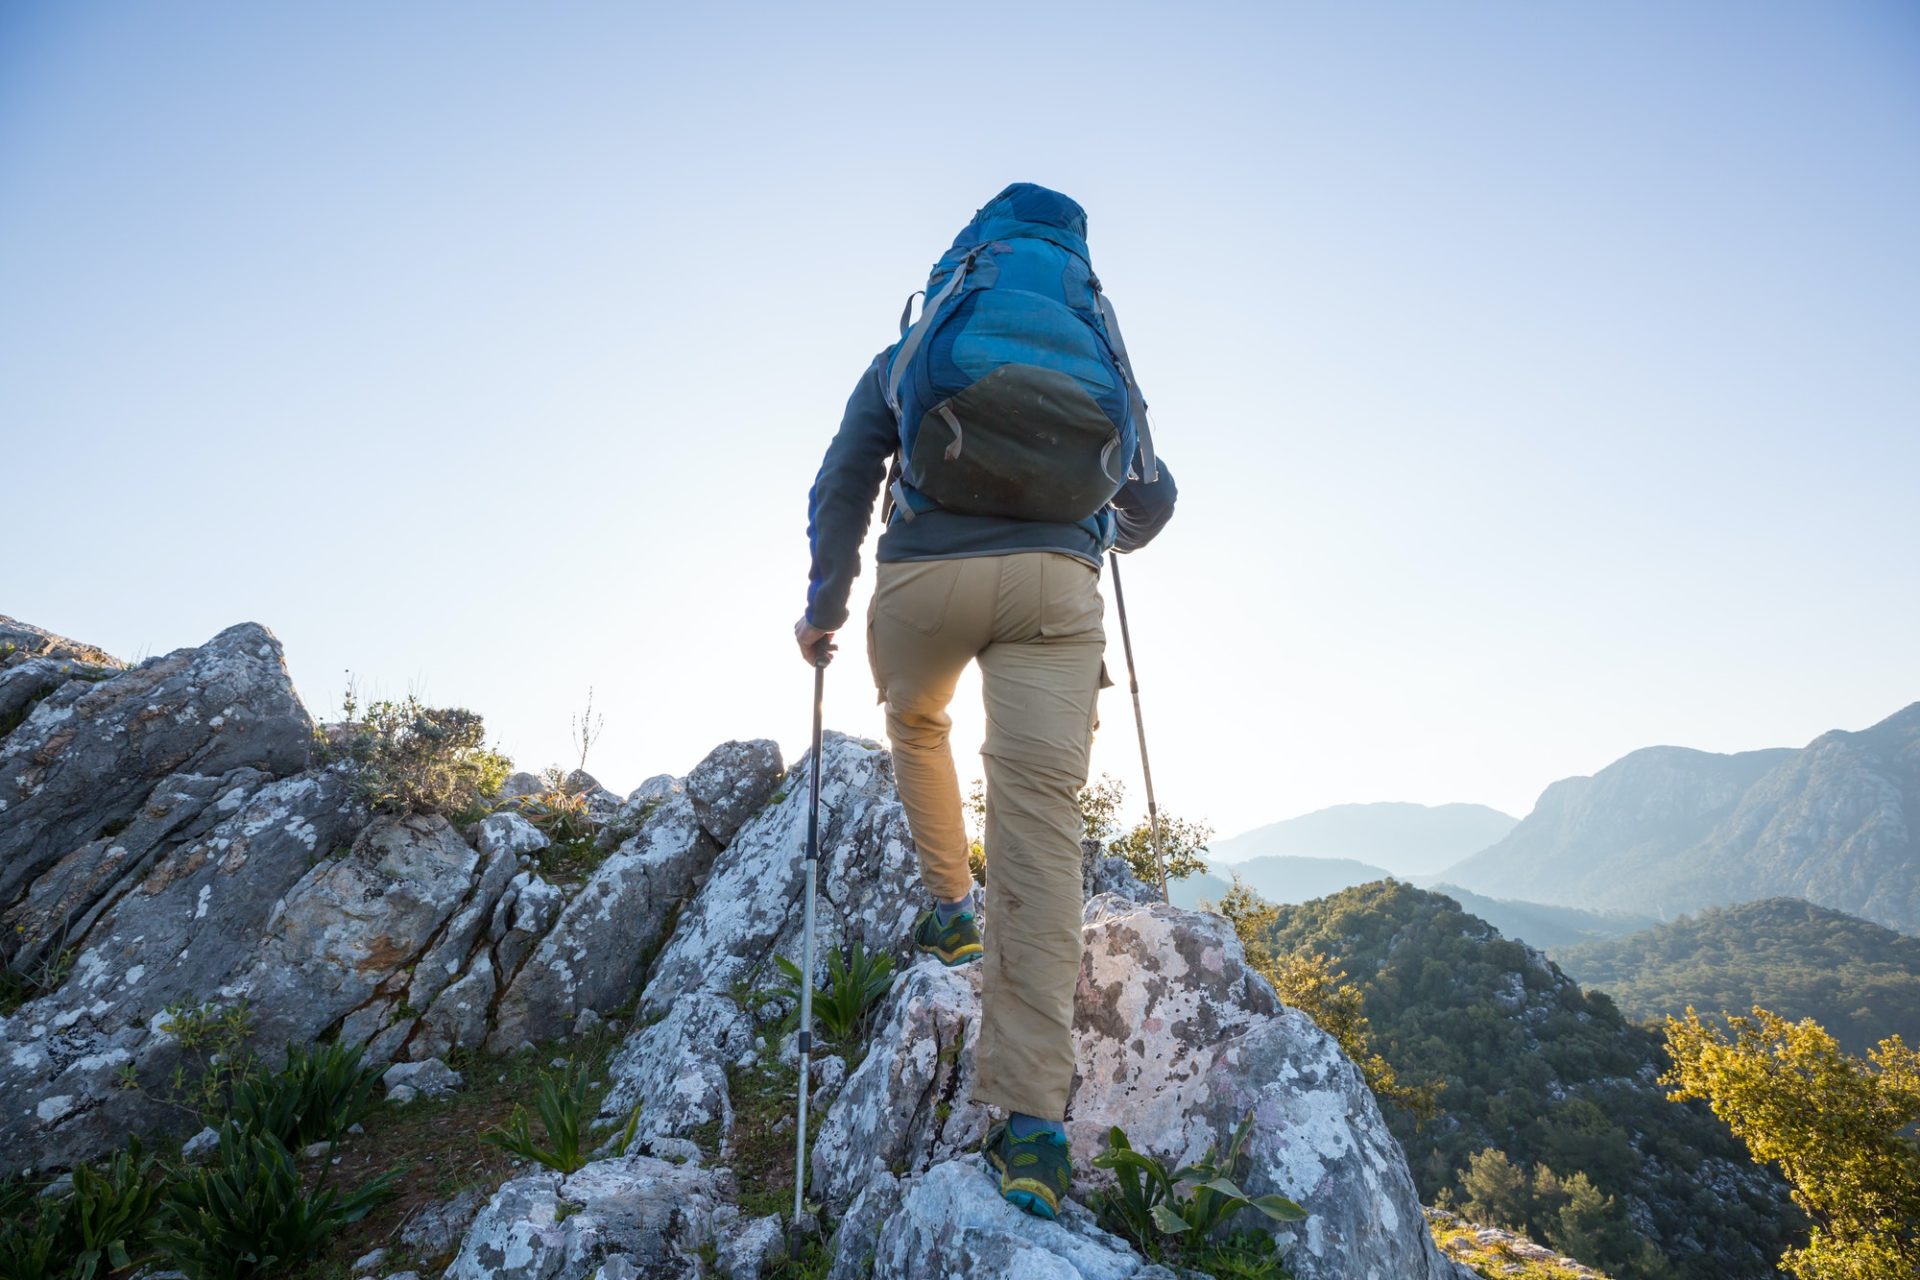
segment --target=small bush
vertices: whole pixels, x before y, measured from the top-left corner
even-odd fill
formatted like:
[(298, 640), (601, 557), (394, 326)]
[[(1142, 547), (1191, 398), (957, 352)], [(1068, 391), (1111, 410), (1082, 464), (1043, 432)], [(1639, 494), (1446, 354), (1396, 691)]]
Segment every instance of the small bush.
[[(543, 1074), (536, 1097), (536, 1107), (546, 1134), (546, 1146), (535, 1142), (531, 1133), (529, 1119), (523, 1107), (516, 1106), (506, 1126), (492, 1128), (481, 1136), (484, 1142), (563, 1173), (571, 1173), (588, 1164), (590, 1148), (583, 1140), (585, 1127), (591, 1116), (589, 1070), (583, 1063), (562, 1073)], [(623, 1131), (614, 1139), (612, 1155), (624, 1155), (631, 1145), (641, 1111), (637, 1104), (630, 1113)]]
[(211, 1165), (188, 1173), (167, 1192), (168, 1226), (159, 1239), (169, 1262), (193, 1280), (239, 1280), (286, 1269), (319, 1255), (338, 1228), (364, 1218), (392, 1189), (394, 1174), (383, 1174), (347, 1195), (323, 1185), (310, 1190), (304, 1185), (288, 1147), (272, 1134), (246, 1132), (236, 1123), (222, 1128), (218, 1155)]
[[(865, 1028), (871, 1010), (892, 986), (894, 964), (891, 956), (883, 952), (867, 952), (862, 941), (856, 938), (845, 951), (836, 950), (829, 953), (827, 983), (814, 989), (812, 1010), (823, 1038), (841, 1043), (857, 1037)], [(775, 957), (781, 975), (773, 995), (797, 1002), (784, 1025), (798, 1025), (798, 1002), (805, 979), (798, 965), (785, 957)]]
[(361, 1065), (362, 1049), (336, 1043), (322, 1046), (287, 1046), (284, 1068), (272, 1074), (250, 1074), (232, 1087), (231, 1119), (248, 1133), (273, 1136), (290, 1149), (298, 1150), (311, 1143), (334, 1141), (377, 1107), (378, 1069)]
[(1200, 1162), (1171, 1171), (1150, 1155), (1133, 1149), (1119, 1126), (1110, 1129), (1108, 1149), (1093, 1160), (1095, 1167), (1114, 1171), (1116, 1186), (1095, 1192), (1089, 1202), (1103, 1227), (1130, 1240), (1146, 1257), (1159, 1260), (1169, 1252), (1197, 1266), (1199, 1254), (1214, 1253), (1222, 1264), (1240, 1265), (1242, 1275), (1283, 1276), (1275, 1258), (1267, 1268), (1256, 1244), (1234, 1237), (1212, 1244), (1208, 1239), (1230, 1218), (1246, 1208), (1254, 1209), (1276, 1222), (1302, 1221), (1307, 1213), (1299, 1204), (1278, 1195), (1248, 1196), (1233, 1182), (1252, 1123), (1250, 1111), (1232, 1133), (1224, 1158), (1210, 1145)]
[(465, 708), (429, 708), (412, 695), (401, 701), (381, 700), (368, 705), (363, 716), (350, 689), (344, 703), (345, 722), (329, 731), (322, 740), (321, 758), (343, 758), (356, 764), (361, 795), (375, 811), (398, 813), (438, 813), (458, 821), (478, 817), (484, 801), (498, 792), (511, 768), (511, 760), (485, 745), (483, 719)]
[(152, 1156), (144, 1154), (136, 1140), (100, 1168), (84, 1164), (73, 1169), (73, 1192), (60, 1198), (40, 1198), (36, 1184), (14, 1181), (0, 1192), (0, 1278), (7, 1280), (44, 1280), (55, 1277), (89, 1280), (145, 1262), (151, 1254), (151, 1235), (162, 1185)]

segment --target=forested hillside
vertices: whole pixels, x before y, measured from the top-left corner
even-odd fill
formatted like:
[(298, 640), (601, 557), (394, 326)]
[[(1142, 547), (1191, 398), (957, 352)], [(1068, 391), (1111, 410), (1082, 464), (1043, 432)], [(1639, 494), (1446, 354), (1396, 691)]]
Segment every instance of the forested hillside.
[(1537, 951), (1508, 939), (1443, 895), (1384, 880), (1281, 911), (1271, 937), (1279, 950), (1326, 953), (1361, 988), (1378, 1049), (1405, 1081), (1444, 1080), (1439, 1118), (1419, 1128), (1410, 1115), (1391, 1111), (1389, 1118), (1408, 1155), (1424, 1200), (1459, 1187), (1471, 1156), (1494, 1146), (1519, 1166), (1546, 1166), (1561, 1184), (1582, 1172), (1610, 1203), (1602, 1256), (1586, 1258), (1617, 1277), (1713, 1280), (1766, 1277), (1797, 1222), (1779, 1181), (1750, 1161), (1743, 1147), (1702, 1106), (1669, 1103), (1655, 1079), (1665, 1065), (1657, 1036), (1630, 1023), (1604, 994), (1586, 992)]
[(1686, 1010), (1745, 1012), (1757, 1004), (1790, 1019), (1814, 1018), (1851, 1052), (1862, 1053), (1887, 1036), (1898, 1033), (1910, 1043), (1920, 1042), (1920, 941), (1843, 913), (1795, 899), (1777, 898), (1724, 909), (1712, 909), (1643, 932), (1555, 949), (1552, 958), (1584, 985), (1606, 990), (1629, 1018), (1646, 1021)]

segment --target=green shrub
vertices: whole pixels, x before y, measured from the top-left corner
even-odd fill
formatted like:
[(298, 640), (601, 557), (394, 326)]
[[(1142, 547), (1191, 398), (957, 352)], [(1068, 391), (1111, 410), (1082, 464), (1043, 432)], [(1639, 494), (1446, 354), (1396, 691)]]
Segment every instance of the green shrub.
[[(545, 1130), (547, 1146), (536, 1143), (531, 1134), (529, 1119), (523, 1107), (516, 1105), (506, 1127), (496, 1126), (482, 1135), (483, 1142), (564, 1173), (572, 1173), (590, 1161), (590, 1146), (583, 1142), (584, 1130), (591, 1117), (589, 1071), (584, 1063), (561, 1073), (543, 1073), (536, 1096), (536, 1107)], [(641, 1111), (637, 1104), (629, 1115), (623, 1131), (613, 1140), (613, 1156), (624, 1155), (631, 1145)]]
[(382, 700), (371, 703), (362, 716), (351, 690), (344, 701), (345, 722), (318, 742), (322, 759), (343, 758), (356, 764), (361, 796), (377, 811), (399, 813), (438, 813), (460, 821), (478, 816), (485, 800), (497, 793), (512, 766), (509, 758), (485, 746), (483, 717), (462, 708), (429, 708), (412, 695), (401, 701)]
[[(885, 952), (867, 952), (862, 941), (856, 937), (845, 951), (830, 951), (827, 961), (827, 983), (814, 989), (812, 1011), (823, 1038), (841, 1043), (858, 1036), (864, 1029), (871, 1010), (893, 985), (893, 958)], [(797, 1005), (784, 1022), (787, 1027), (798, 1024), (798, 1001), (805, 979), (798, 965), (785, 957), (775, 957), (780, 974), (773, 996), (795, 1000)]]
[(272, 1134), (248, 1132), (230, 1123), (221, 1130), (219, 1153), (211, 1165), (188, 1173), (167, 1192), (168, 1226), (159, 1238), (168, 1262), (194, 1280), (241, 1280), (286, 1269), (319, 1255), (338, 1228), (361, 1219), (391, 1192), (394, 1174), (383, 1174), (347, 1195), (323, 1185), (310, 1190), (304, 1185), (288, 1147)]
[[(1225, 1263), (1254, 1266), (1262, 1260), (1256, 1246), (1246, 1241), (1209, 1244), (1208, 1237), (1239, 1211), (1251, 1208), (1278, 1222), (1296, 1222), (1307, 1216), (1299, 1204), (1278, 1195), (1247, 1196), (1233, 1181), (1252, 1122), (1251, 1111), (1234, 1130), (1224, 1157), (1218, 1157), (1212, 1144), (1199, 1162), (1169, 1172), (1159, 1160), (1132, 1148), (1123, 1130), (1116, 1126), (1110, 1130), (1108, 1149), (1094, 1159), (1093, 1166), (1115, 1172), (1116, 1186), (1094, 1192), (1089, 1202), (1103, 1227), (1130, 1240), (1147, 1257), (1158, 1260), (1170, 1249), (1190, 1261), (1200, 1252), (1218, 1252)], [(1251, 1272), (1255, 1275), (1279, 1275), (1276, 1260), (1272, 1270)]]
[(50, 1280), (54, 1277), (88, 1280), (137, 1265), (150, 1257), (152, 1231), (162, 1183), (152, 1156), (144, 1154), (137, 1140), (98, 1169), (88, 1164), (74, 1168), (72, 1193), (56, 1198), (41, 1198), (37, 1184), (12, 1181), (0, 1195), (0, 1278), (7, 1280)]
[(273, 1136), (293, 1151), (315, 1142), (334, 1141), (378, 1106), (379, 1069), (362, 1065), (362, 1049), (337, 1043), (319, 1046), (287, 1046), (284, 1067), (271, 1074), (251, 1074), (233, 1085), (230, 1116), (245, 1132)]

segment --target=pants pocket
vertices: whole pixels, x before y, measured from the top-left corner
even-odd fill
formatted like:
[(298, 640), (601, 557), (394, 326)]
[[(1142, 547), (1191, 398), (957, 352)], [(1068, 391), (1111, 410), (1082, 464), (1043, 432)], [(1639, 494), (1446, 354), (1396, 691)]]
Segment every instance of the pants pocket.
[(1040, 636), (1050, 639), (1067, 638), (1102, 632), (1104, 604), (1098, 590), (1098, 571), (1078, 559), (1063, 555), (1049, 555), (1042, 564), (1041, 573)]
[(873, 608), (891, 620), (926, 635), (936, 635), (945, 625), (958, 577), (958, 560), (884, 564), (878, 567)]

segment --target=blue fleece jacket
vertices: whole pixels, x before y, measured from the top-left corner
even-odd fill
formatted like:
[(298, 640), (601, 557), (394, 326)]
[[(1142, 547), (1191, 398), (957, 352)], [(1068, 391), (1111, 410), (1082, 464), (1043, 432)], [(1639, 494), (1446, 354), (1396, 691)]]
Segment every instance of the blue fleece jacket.
[[(899, 439), (896, 421), (886, 404), (882, 382), (884, 350), (867, 369), (849, 400), (839, 429), (830, 445), (810, 493), (809, 534), (812, 557), (806, 616), (811, 625), (825, 631), (837, 631), (848, 621), (848, 595), (860, 567), (860, 549)], [(1031, 551), (1055, 551), (1072, 555), (1099, 569), (1103, 550), (1097, 537), (1083, 526), (932, 510), (907, 521), (896, 512), (879, 541), (877, 559), (882, 562), (948, 559)], [(1147, 544), (1170, 519), (1178, 492), (1164, 456), (1158, 458), (1159, 480), (1150, 484), (1130, 479), (1113, 501), (1117, 551), (1129, 552)]]

